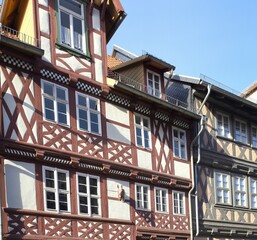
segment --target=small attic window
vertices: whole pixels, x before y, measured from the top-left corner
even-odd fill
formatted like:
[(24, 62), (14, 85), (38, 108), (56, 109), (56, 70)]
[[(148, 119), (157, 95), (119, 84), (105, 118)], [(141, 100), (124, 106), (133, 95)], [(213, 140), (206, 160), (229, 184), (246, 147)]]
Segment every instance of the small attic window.
[(59, 31), (59, 36), (58, 41), (60, 45), (69, 49), (85, 54), (87, 53), (86, 39), (85, 12), (85, 5), (82, 1), (72, 0), (58, 0), (58, 9)]

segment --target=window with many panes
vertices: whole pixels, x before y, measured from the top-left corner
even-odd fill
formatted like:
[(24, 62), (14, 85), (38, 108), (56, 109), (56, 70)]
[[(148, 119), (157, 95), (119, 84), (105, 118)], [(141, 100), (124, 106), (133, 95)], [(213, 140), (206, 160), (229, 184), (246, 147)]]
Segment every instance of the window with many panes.
[(59, 30), (60, 38), (60, 43), (64, 45), (80, 51), (84, 53), (86, 48), (85, 45), (85, 29), (84, 22), (85, 24), (84, 9), (84, 5), (81, 1), (73, 0), (58, 0), (59, 6), (59, 24), (60, 22)]
[(136, 114), (135, 117), (135, 124), (136, 138), (136, 142), (137, 146), (143, 147), (146, 148), (151, 148), (150, 135), (150, 122), (149, 118), (139, 115)]
[(235, 123), (235, 140), (238, 141), (242, 142), (243, 143), (247, 143), (247, 136), (246, 123), (242, 121), (236, 120)]
[(251, 201), (251, 208), (257, 208), (257, 180), (253, 179), (251, 179), (250, 181), (250, 185)]
[(230, 177), (229, 175), (224, 173), (220, 173), (216, 172), (215, 175), (216, 198), (216, 202), (222, 204), (230, 204)]
[(186, 143), (186, 132), (183, 130), (177, 128), (173, 128), (173, 155), (180, 158), (185, 159), (187, 158)]
[(99, 134), (101, 133), (100, 120), (100, 104), (99, 100), (92, 97), (90, 97), (84, 94), (77, 93), (76, 95), (77, 113), (77, 118), (78, 126), (80, 130), (84, 130), (92, 133)]
[(179, 215), (184, 215), (185, 213), (185, 193), (183, 192), (173, 191), (173, 213)]
[(168, 197), (168, 193), (167, 189), (157, 188), (155, 188), (155, 205), (156, 211), (161, 212), (168, 212), (168, 204), (167, 206), (168, 200), (167, 202)]
[(229, 118), (228, 116), (224, 114), (218, 113), (217, 116), (217, 127), (218, 135), (221, 136), (229, 138), (231, 137), (230, 130)]
[(79, 213), (83, 214), (94, 215), (100, 215), (100, 193), (99, 178), (95, 176), (79, 173), (77, 173), (77, 181), (78, 205)]
[(236, 206), (245, 207), (247, 206), (246, 191), (246, 179), (243, 177), (238, 176), (234, 176), (234, 203)]
[(69, 110), (68, 103), (68, 93), (67, 89), (55, 84), (46, 81), (42, 81), (43, 108), (44, 114), (44, 118), (47, 120), (61, 124), (68, 125), (69, 125), (68, 108)]
[(151, 71), (147, 71), (147, 85), (148, 93), (154, 96), (159, 97), (161, 96), (161, 90), (160, 75), (155, 73)]
[(146, 210), (150, 210), (150, 189), (148, 185), (136, 184), (136, 207), (137, 209)]
[(68, 171), (63, 170), (55, 168), (47, 167), (44, 166), (43, 169), (44, 201), (45, 209), (49, 211), (62, 212), (70, 212), (70, 192), (69, 175)]
[(251, 133), (252, 141), (251, 142), (253, 147), (257, 148), (257, 127), (253, 127), (250, 129), (252, 129)]

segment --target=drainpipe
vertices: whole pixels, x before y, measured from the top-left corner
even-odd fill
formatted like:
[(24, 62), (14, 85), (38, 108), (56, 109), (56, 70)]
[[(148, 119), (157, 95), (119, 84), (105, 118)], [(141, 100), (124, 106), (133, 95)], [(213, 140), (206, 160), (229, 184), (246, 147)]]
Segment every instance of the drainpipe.
[[(193, 233), (193, 225), (192, 206), (192, 202), (191, 200), (192, 192), (197, 184), (197, 180), (198, 176), (197, 171), (197, 166), (200, 162), (200, 135), (204, 128), (205, 120), (205, 116), (203, 115), (201, 116), (200, 125), (200, 129), (199, 131), (193, 140), (190, 145), (191, 163), (191, 170), (192, 186), (189, 192), (189, 211), (191, 215), (190, 216), (190, 236), (191, 240), (195, 239), (194, 238)], [(196, 191), (195, 197), (196, 221), (196, 236), (198, 236), (199, 232), (199, 224), (198, 213), (197, 209), (198, 205), (197, 190)], [(197, 110), (197, 114), (201, 114), (200, 113), (208, 98), (210, 94), (211, 90), (211, 86), (209, 83), (207, 87), (208, 91), (207, 94), (204, 99), (198, 111)], [(193, 153), (193, 145), (194, 145), (197, 140), (198, 142), (198, 153), (196, 165), (194, 168)]]

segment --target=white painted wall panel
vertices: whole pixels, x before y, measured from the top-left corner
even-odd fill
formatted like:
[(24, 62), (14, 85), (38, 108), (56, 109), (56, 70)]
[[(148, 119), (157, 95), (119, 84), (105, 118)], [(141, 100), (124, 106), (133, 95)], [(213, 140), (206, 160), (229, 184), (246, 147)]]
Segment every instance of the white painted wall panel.
[(189, 164), (176, 161), (174, 161), (174, 165), (175, 175), (178, 176), (186, 178), (190, 178), (190, 171)]
[(41, 47), (44, 51), (44, 55), (43, 55), (42, 59), (46, 61), (51, 62), (51, 46), (50, 41), (49, 39), (42, 36), (41, 37)]
[(47, 11), (42, 9), (39, 9), (39, 13), (40, 27), (40, 31), (44, 33), (49, 35), (50, 34), (49, 19), (49, 15)]
[(115, 124), (109, 123), (107, 123), (107, 136), (110, 140), (111, 139), (122, 142), (128, 144), (132, 143), (131, 142), (130, 135), (130, 130), (129, 128), (125, 128)]
[(94, 29), (100, 31), (100, 11), (98, 9), (94, 8), (93, 9), (92, 17), (93, 27)]
[(48, 0), (39, 0), (39, 4), (46, 6), (48, 6)]
[(106, 102), (106, 118), (110, 120), (114, 121), (127, 125), (129, 125), (129, 111), (127, 109), (120, 107), (114, 105)]
[(5, 170), (6, 192), (6, 196), (7, 206), (10, 208), (17, 208), (24, 209), (37, 210), (36, 201), (36, 191), (35, 168), (35, 164), (15, 161), (5, 160), (4, 165)]
[(144, 151), (139, 149), (137, 149), (137, 153), (138, 165), (139, 167), (148, 169), (152, 170), (152, 154), (149, 152)]
[(97, 33), (93, 33), (94, 45), (94, 53), (98, 55), (98, 56), (102, 56), (102, 48), (101, 35)]
[(120, 200), (109, 199), (108, 202), (109, 210), (108, 208), (109, 217), (111, 218), (127, 220), (130, 220), (130, 204), (129, 199), (130, 201), (130, 194), (129, 183), (130, 182), (113, 179), (108, 178), (107, 181), (107, 193), (108, 197), (117, 198), (118, 196), (117, 190), (117, 186), (121, 187), (124, 189), (125, 193), (125, 198), (126, 202), (118, 201)]
[(95, 59), (95, 78), (97, 82), (99, 82), (103, 83), (103, 65), (101, 60), (97, 59)]

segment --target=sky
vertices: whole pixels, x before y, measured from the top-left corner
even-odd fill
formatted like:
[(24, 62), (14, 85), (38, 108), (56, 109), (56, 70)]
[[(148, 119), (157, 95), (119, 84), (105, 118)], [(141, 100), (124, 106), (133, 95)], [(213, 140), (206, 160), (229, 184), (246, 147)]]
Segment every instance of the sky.
[(157, 0), (120, 0), (127, 15), (125, 19), (107, 46), (108, 54), (112, 55), (112, 49), (114, 44), (130, 52), (140, 56), (146, 52), (171, 64), (176, 67), (175, 73), (178, 74), (198, 77), (202, 74), (215, 81), (218, 86), (229, 88), (237, 92), (241, 92), (254, 83), (257, 79), (257, 0), (251, 0)]

